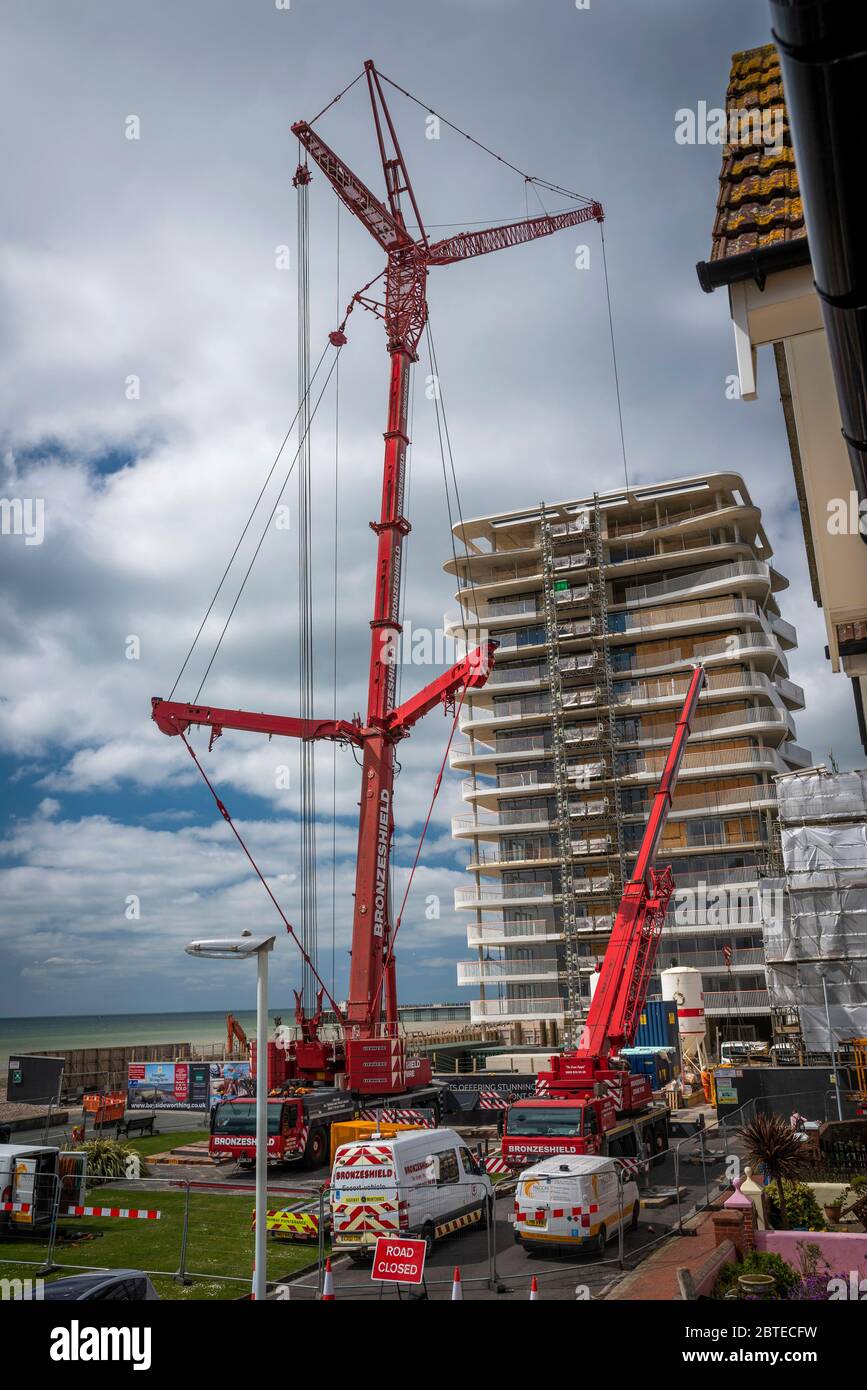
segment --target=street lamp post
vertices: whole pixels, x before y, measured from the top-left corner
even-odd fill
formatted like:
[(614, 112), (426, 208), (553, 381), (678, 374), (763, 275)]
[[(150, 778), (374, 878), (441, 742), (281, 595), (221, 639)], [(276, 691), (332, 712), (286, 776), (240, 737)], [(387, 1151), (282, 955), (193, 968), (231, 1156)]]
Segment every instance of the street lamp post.
[(268, 971), (268, 957), (273, 948), (275, 937), (256, 937), (245, 931), (239, 937), (194, 941), (185, 948), (188, 954), (216, 959), (243, 959), (255, 955), (257, 959), (257, 1027), (256, 1094), (255, 1219), (253, 1294), (254, 1300), (265, 1300), (267, 1281), (266, 1273), (267, 1177), (268, 1148), (267, 1113), (268, 1078), (267, 1053), (268, 1006), (267, 1001)]

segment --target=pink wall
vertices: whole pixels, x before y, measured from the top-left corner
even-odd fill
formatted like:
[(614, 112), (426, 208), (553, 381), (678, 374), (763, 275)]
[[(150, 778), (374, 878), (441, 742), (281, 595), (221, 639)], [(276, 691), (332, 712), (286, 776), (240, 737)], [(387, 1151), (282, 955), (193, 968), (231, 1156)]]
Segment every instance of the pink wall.
[(783, 1231), (759, 1231), (754, 1238), (757, 1250), (778, 1254), (796, 1269), (801, 1269), (798, 1246), (802, 1244), (814, 1244), (819, 1246), (825, 1261), (834, 1275), (845, 1275), (856, 1269), (861, 1277), (867, 1275), (867, 1233)]

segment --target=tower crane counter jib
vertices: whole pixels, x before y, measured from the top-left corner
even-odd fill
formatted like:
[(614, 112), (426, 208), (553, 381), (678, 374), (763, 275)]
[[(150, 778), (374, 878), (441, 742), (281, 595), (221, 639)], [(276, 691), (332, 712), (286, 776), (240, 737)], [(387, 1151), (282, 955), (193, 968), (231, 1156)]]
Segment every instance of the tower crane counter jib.
[[(410, 375), (427, 319), (427, 277), (430, 266), (451, 264), (546, 236), (563, 229), (603, 217), (601, 204), (584, 198), (571, 210), (429, 241), (383, 89), (384, 78), (369, 60), (363, 67), (387, 196), (383, 202), (306, 121), (291, 126), (306, 156), (318, 167), (344, 206), (366, 229), (386, 255), (384, 300), (381, 304), (361, 290), (351, 301), (373, 311), (385, 324), (390, 362), (388, 405), (379, 518), (369, 523), (377, 538), (374, 605), (371, 622), (367, 716), (353, 721), (298, 719), (154, 700), (153, 718), (164, 733), (184, 736), (189, 725), (209, 725), (214, 739), (225, 727), (306, 739), (340, 740), (358, 746), (363, 752), (348, 1004), (337, 1020), (343, 1026), (345, 1055), (330, 1064), (344, 1067), (350, 1089), (396, 1094), (407, 1085), (408, 1073), (398, 1029), (393, 926), (389, 895), (396, 743), (408, 734), (413, 724), (437, 704), (450, 705), (459, 692), (485, 684), (496, 643), (485, 644), (395, 709), (396, 668), (391, 653), (400, 634), (401, 550), (411, 525), (404, 514)], [(337, 349), (346, 343), (345, 320), (329, 337)], [(404, 215), (406, 203), (419, 234), (411, 237)], [(295, 176), (298, 183), (310, 181), (306, 163)]]

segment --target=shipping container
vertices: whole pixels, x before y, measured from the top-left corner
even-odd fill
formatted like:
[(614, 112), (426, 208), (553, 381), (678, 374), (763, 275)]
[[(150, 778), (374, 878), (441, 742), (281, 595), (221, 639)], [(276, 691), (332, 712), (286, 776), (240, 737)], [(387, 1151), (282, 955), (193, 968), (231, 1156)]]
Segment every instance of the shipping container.
[(674, 1048), (679, 1058), (679, 1037), (676, 1005), (671, 1001), (659, 998), (648, 1000), (639, 1017), (639, 1022), (633, 1042), (634, 1047)]
[(628, 1063), (630, 1070), (634, 1073), (647, 1076), (653, 1090), (660, 1090), (673, 1079), (673, 1067), (677, 1057), (671, 1049), (661, 1049), (650, 1047), (637, 1047), (628, 1049), (622, 1049), (620, 1054)]

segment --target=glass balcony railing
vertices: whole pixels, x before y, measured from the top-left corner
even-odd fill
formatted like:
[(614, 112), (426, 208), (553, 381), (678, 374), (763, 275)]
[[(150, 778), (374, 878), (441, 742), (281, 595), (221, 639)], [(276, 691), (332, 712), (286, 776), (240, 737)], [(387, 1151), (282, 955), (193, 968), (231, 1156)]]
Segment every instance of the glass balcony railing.
[(713, 567), (687, 574), (672, 576), (654, 583), (628, 586), (625, 590), (624, 601), (629, 602), (655, 598), (720, 582), (745, 578), (750, 579), (764, 579), (770, 586), (770, 568), (765, 562), (756, 560), (745, 560)]

